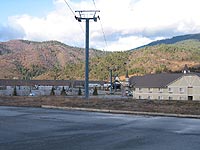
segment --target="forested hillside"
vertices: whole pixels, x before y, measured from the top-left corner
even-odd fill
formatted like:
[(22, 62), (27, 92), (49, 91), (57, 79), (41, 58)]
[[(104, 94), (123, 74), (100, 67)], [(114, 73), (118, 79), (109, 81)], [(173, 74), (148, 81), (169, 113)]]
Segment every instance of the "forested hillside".
[[(71, 47), (56, 41), (38, 42), (19, 40), (13, 40), (15, 41), (3, 42), (0, 43), (0, 68), (1, 66), (0, 79), (4, 78), (11, 79), (15, 78), (24, 79), (84, 79), (84, 49), (75, 47)], [(153, 46), (147, 46), (140, 49), (121, 52), (107, 52), (91, 49), (90, 52), (90, 80), (109, 80), (109, 69), (112, 68), (114, 75), (120, 75), (122, 80), (127, 69), (130, 75), (142, 75), (150, 73), (173, 72), (177, 72), (182, 70), (186, 63), (192, 71), (199, 71), (200, 65), (200, 41), (197, 39), (188, 39), (190, 40), (185, 40), (172, 44), (161, 44)]]

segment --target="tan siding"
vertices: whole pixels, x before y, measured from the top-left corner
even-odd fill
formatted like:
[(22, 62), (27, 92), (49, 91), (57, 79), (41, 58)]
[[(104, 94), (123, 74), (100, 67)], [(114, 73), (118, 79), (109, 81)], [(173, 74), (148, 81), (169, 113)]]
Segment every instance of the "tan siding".
[[(148, 99), (149, 96), (152, 99), (158, 99), (160, 98), (168, 100), (170, 98), (174, 100), (188, 100), (188, 96), (192, 96), (193, 100), (200, 100), (200, 77), (196, 75), (188, 75), (187, 73), (187, 75), (180, 78), (168, 85), (168, 87), (161, 90), (158, 89), (160, 88), (139, 88), (141, 89), (140, 91), (138, 87), (134, 92), (134, 98), (140, 99), (138, 98), (141, 97), (144, 99)], [(169, 87), (172, 90), (170, 91), (169, 92)]]

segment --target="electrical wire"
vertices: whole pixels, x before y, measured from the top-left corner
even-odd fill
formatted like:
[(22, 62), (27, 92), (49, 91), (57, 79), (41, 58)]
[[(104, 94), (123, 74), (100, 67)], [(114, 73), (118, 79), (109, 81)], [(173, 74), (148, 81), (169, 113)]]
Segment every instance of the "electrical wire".
[[(76, 15), (74, 11), (73, 11), (69, 4), (66, 0), (64, 0), (66, 4), (72, 13), (75, 18)], [(84, 35), (84, 30), (81, 24), (79, 23), (80, 26), (83, 33)]]
[(105, 33), (103, 29), (103, 26), (101, 21), (100, 19), (101, 28), (104, 40), (106, 47), (107, 50), (107, 46), (108, 47), (106, 38)]
[[(105, 34), (101, 20), (102, 19), (99, 19), (101, 27), (101, 29), (103, 36), (106, 48), (107, 50), (107, 46), (108, 47), (106, 38)], [(93, 3), (96, 10), (97, 8), (95, 1), (96, 0), (93, 0)]]
[(95, 1), (93, 0), (93, 3), (96, 9), (97, 9)]
[[(107, 48), (108, 47), (106, 38), (105, 34), (101, 20), (98, 21), (100, 21), (101, 29), (103, 37), (105, 44), (106, 50)], [(65, 0), (64, 1), (69, 9), (73, 15), (74, 16), (76, 16), (75, 11), (73, 11), (73, 10), (70, 6), (68, 2)], [(95, 8), (96, 9), (97, 9), (96, 5), (95, 0), (93, 0), (93, 4)], [(85, 33), (83, 28), (81, 24), (79, 23), (80, 26), (83, 33), (84, 34)], [(104, 48), (103, 51), (105, 52)]]
[(74, 12), (70, 6), (67, 2), (68, 1), (64, 0), (70, 10), (75, 17), (75, 13)]

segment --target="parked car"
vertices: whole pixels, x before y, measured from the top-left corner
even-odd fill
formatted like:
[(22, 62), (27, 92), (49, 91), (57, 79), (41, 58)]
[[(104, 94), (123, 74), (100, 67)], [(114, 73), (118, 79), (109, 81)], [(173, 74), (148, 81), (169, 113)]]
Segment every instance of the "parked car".
[(133, 96), (133, 93), (130, 91), (128, 91), (128, 96)]
[(89, 87), (93, 87), (92, 88), (96, 87), (100, 88), (102, 86), (100, 84), (96, 83), (89, 83)]
[(111, 83), (109, 81), (108, 83), (104, 83), (103, 87), (106, 88), (110, 87), (111, 85)]
[[(113, 83), (112, 84), (112, 89), (116, 89), (114, 88), (118, 89), (121, 89), (121, 84), (119, 82), (115, 82)], [(110, 89), (111, 85), (110, 81), (109, 83), (105, 83), (104, 86), (104, 88)]]
[(35, 96), (35, 93), (30, 93), (29, 96)]

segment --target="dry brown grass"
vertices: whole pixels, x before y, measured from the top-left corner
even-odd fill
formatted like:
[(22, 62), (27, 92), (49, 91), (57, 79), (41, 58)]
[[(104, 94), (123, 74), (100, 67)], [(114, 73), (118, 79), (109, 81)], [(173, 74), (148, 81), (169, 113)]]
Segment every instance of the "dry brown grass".
[(196, 115), (200, 115), (200, 101), (173, 101), (165, 100), (161, 101), (155, 100), (133, 100), (132, 98), (128, 99), (105, 99), (93, 98), (88, 100), (82, 99), (84, 98), (76, 97), (70, 98), (66, 96), (65, 97), (59, 96), (37, 97), (9, 97), (5, 96), (7, 97), (0, 97), (0, 105), (3, 106), (17, 106), (36, 107), (40, 107), (43, 105), (57, 106), (66, 107), (92, 108), (98, 109), (119, 110), (129, 111), (150, 112), (164, 113), (179, 114)]

